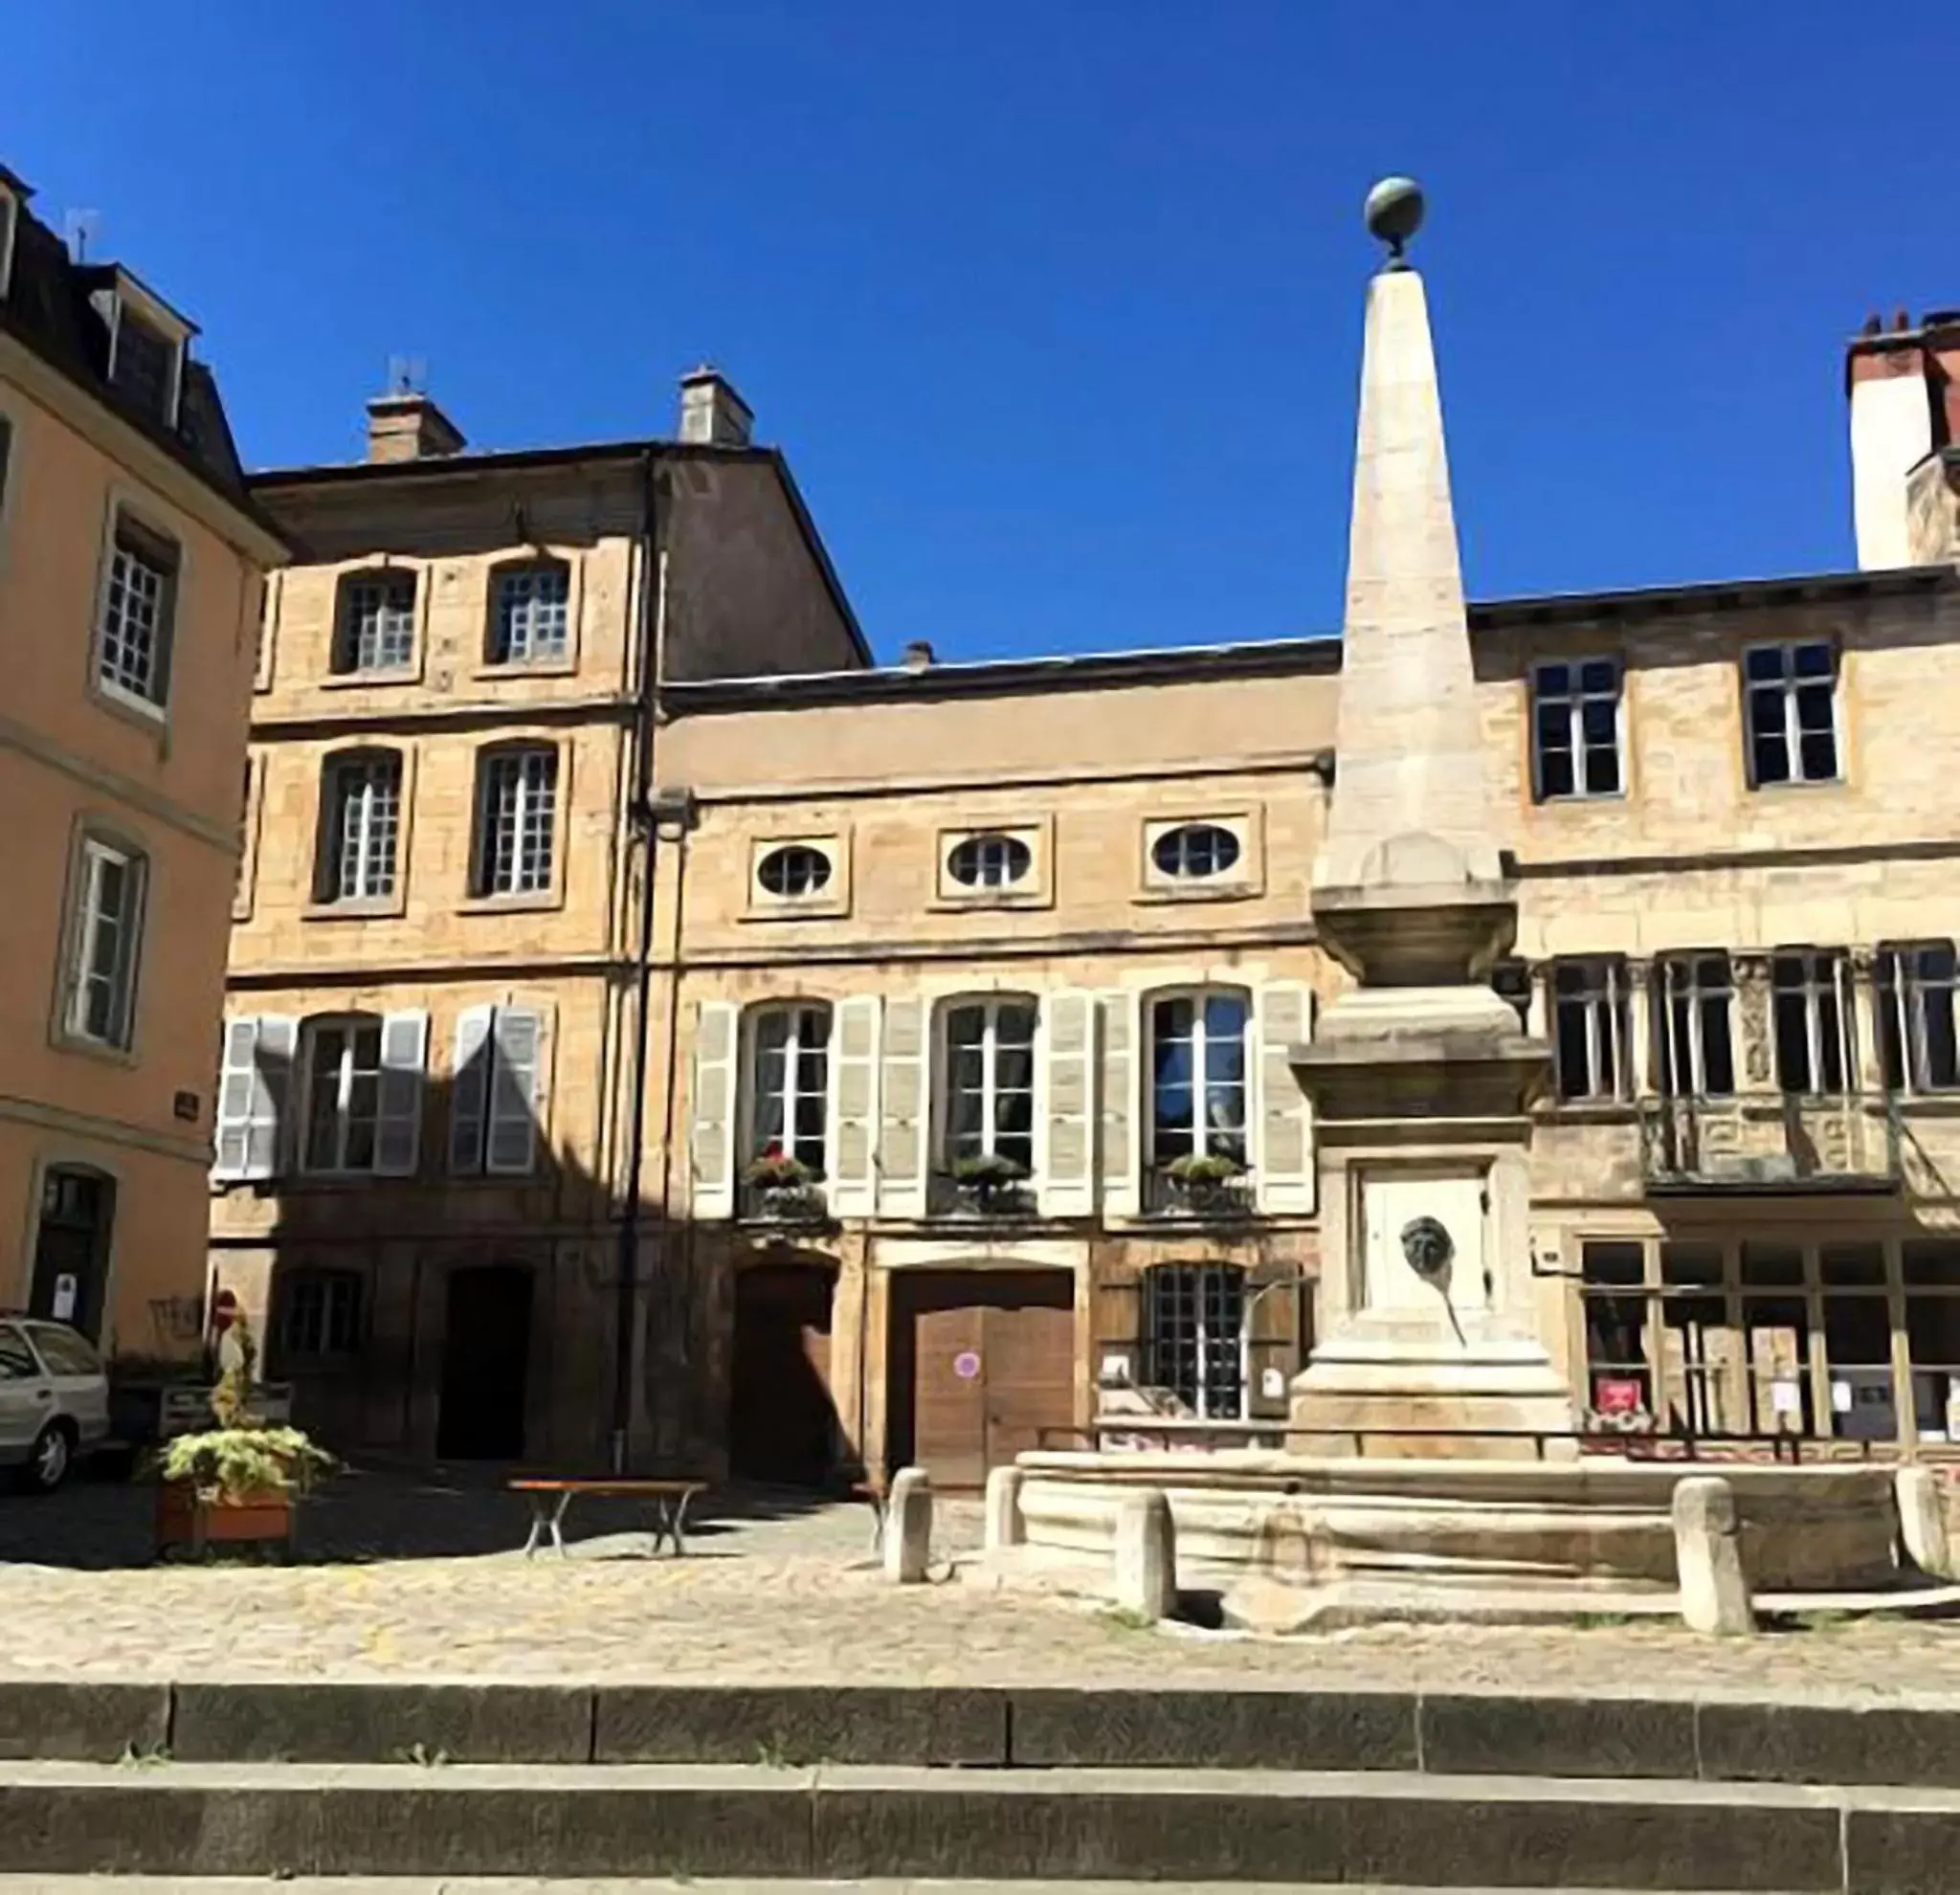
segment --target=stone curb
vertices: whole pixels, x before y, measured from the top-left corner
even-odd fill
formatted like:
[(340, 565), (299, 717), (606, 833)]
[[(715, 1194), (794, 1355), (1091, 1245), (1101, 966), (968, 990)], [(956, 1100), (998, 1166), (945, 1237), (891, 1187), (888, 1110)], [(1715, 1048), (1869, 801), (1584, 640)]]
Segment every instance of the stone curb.
[(1886, 1891), (1946, 1889), (1960, 1842), (1960, 1797), (1741, 1784), (1565, 1783), (1511, 1777), (1440, 1778), (1407, 1772), (1256, 1774), (1099, 1771), (1012, 1773), (917, 1770), (842, 1770), (241, 1765), (59, 1766), (0, 1766), (0, 1857), (15, 1874), (659, 1876), (1149, 1878), (1161, 1882), (1271, 1881), (1453, 1887)]
[(972, 1767), (1407, 1771), (1578, 1777), (1960, 1788), (1960, 1707), (1839, 1702), (1309, 1690), (364, 1683), (186, 1683), (167, 1684), (0, 1680), (0, 1757), (110, 1762), (128, 1754), (202, 1761), (930, 1765)]

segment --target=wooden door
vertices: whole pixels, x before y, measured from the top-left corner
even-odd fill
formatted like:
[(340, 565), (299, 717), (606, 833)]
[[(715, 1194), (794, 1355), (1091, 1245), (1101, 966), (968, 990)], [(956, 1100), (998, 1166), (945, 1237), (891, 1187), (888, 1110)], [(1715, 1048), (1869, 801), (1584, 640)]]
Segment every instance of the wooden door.
[(818, 1485), (830, 1471), (836, 1436), (836, 1418), (829, 1381), (834, 1276), (818, 1265), (763, 1264), (745, 1269), (736, 1279), (736, 1313), (730, 1392), (730, 1458), (732, 1472), (744, 1479), (801, 1485)]
[(457, 1269), (448, 1281), (447, 1315), (436, 1444), (437, 1458), (515, 1460), (523, 1455), (532, 1287), (531, 1271), (522, 1267), (491, 1266)]
[(924, 1465), (939, 1488), (969, 1489), (983, 1486), (988, 1471), (1040, 1444), (1044, 1430), (1064, 1431), (1073, 1423), (1075, 1333), (1072, 1277), (1062, 1271), (999, 1273), (974, 1271), (903, 1274), (899, 1279), (892, 1369), (891, 1460)]

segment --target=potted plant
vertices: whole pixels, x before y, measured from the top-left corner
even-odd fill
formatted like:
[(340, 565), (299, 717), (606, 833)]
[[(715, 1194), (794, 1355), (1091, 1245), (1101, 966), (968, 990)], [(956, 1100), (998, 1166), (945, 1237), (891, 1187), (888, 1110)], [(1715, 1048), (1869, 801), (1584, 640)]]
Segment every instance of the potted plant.
[(1238, 1160), (1221, 1152), (1185, 1153), (1171, 1161), (1167, 1170), (1187, 1205), (1193, 1210), (1214, 1209), (1234, 1201), (1230, 1186), (1244, 1175), (1245, 1168)]
[(773, 1143), (743, 1169), (743, 1183), (753, 1192), (759, 1209), (766, 1215), (778, 1216), (805, 1215), (819, 1207), (815, 1189), (816, 1173), (808, 1165)]
[(211, 1394), (217, 1427), (176, 1437), (158, 1455), (157, 1545), (160, 1551), (178, 1545), (200, 1550), (212, 1543), (284, 1543), (290, 1539), (294, 1500), (339, 1463), (299, 1429), (257, 1422), (250, 1415), (243, 1364), (228, 1370)]
[(966, 1154), (954, 1160), (951, 1170), (958, 1192), (981, 1212), (995, 1213), (1013, 1208), (1019, 1201), (1020, 1190), (1029, 1176), (1027, 1167), (1001, 1153)]

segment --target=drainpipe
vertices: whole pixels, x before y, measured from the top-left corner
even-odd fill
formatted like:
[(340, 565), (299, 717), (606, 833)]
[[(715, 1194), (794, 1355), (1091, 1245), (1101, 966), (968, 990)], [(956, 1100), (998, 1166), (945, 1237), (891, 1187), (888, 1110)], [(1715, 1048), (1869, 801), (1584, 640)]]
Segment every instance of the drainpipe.
[(624, 1202), (619, 1222), (615, 1313), (615, 1346), (612, 1457), (614, 1474), (627, 1472), (633, 1407), (635, 1318), (637, 1306), (646, 1080), (650, 1034), (649, 1009), (655, 898), (655, 830), (650, 810), (656, 710), (666, 629), (667, 560), (659, 513), (656, 453), (649, 449), (642, 461), (641, 572), (636, 631), (639, 674), (635, 714), (636, 752), (629, 822), (640, 840), (641, 882), (635, 961), (636, 1001)]

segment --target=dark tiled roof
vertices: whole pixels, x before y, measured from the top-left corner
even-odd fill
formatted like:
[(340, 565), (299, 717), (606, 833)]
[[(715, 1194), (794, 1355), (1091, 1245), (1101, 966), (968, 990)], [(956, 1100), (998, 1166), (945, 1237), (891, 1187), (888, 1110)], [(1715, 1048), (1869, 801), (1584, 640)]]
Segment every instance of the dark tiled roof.
[(6, 297), (0, 300), (0, 325), (202, 478), (233, 504), (262, 520), (246, 492), (242, 469), (214, 379), (204, 364), (186, 359), (177, 428), (169, 429), (127, 401), (121, 390), (107, 380), (109, 329), (89, 300), (92, 292), (113, 279), (114, 270), (107, 265), (79, 265), (71, 260), (63, 241), (22, 205), (19, 209), (11, 279)]

